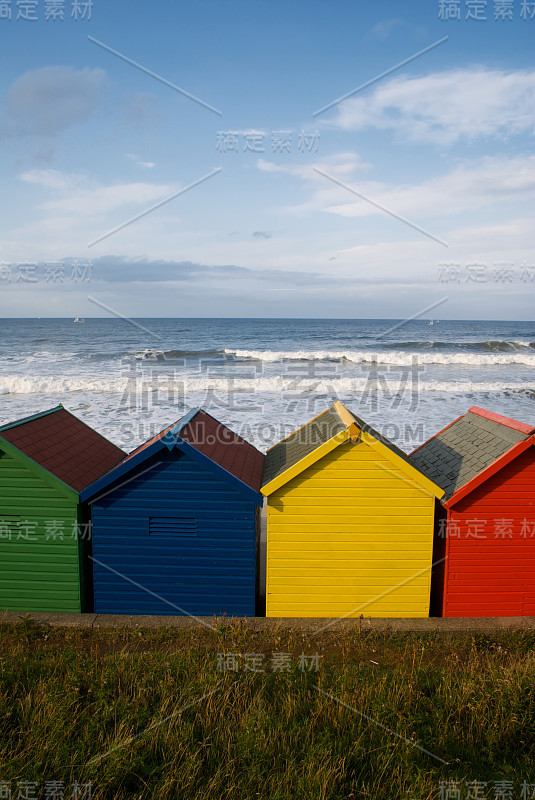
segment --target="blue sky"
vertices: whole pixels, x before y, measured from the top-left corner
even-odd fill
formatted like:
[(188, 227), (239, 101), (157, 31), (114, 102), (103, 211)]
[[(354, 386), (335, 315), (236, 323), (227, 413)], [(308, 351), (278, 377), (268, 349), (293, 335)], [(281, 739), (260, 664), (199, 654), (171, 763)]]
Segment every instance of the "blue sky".
[[(535, 4), (519, 0), (395, 2), (164, 2), (149, 6), (136, 0), (93, 0), (90, 19), (72, 19), (72, 0), (64, 1), (64, 19), (45, 19), (53, 0), (35, 0), (35, 20), (17, 19), (23, 0), (0, 3), (3, 67), (0, 80), (0, 169), (4, 200), (0, 228), (0, 316), (105, 316), (109, 313), (89, 300), (88, 296), (122, 314), (137, 316), (402, 317), (449, 298), (431, 317), (533, 319), (535, 260), (533, 227), (535, 87)], [(222, 113), (216, 113), (109, 51), (112, 49)], [(175, 194), (174, 199), (103, 239), (104, 235)], [(322, 113), (314, 113), (370, 80), (372, 84)], [(71, 277), (74, 262), (92, 265), (82, 280)], [(49, 262), (64, 265), (52, 280)], [(378, 80), (372, 80), (409, 58), (409, 62)]]

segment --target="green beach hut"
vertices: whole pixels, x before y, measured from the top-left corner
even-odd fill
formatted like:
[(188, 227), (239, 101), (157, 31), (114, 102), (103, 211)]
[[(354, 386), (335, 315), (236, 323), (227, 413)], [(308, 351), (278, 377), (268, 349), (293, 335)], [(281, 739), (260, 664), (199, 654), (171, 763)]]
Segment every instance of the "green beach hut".
[(79, 493), (124, 457), (124, 452), (59, 405), (52, 409), (0, 427), (0, 610), (62, 612), (77, 612), (87, 610), (86, 604), (91, 578), (88, 568), (89, 533), (80, 514)]

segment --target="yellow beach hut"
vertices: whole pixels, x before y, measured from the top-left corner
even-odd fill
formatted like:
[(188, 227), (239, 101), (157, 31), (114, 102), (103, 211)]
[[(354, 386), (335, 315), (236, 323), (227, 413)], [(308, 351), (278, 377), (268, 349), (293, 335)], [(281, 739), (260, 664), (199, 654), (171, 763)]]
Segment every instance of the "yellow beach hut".
[(407, 456), (395, 445), (337, 403), (269, 450), (266, 456), (261, 492), (267, 497), (266, 617), (429, 617), (435, 500), (444, 492), (410, 463)]

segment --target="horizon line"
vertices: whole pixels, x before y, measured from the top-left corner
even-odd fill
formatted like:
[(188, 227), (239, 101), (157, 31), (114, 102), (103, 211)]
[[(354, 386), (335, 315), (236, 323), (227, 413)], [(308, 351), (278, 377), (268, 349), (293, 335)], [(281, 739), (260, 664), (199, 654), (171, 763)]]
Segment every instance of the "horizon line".
[[(277, 321), (285, 320), (300, 321), (398, 321), (406, 318), (402, 317), (297, 317), (293, 316), (271, 317), (250, 317), (228, 316), (223, 317), (209, 316), (178, 316), (174, 317), (142, 316), (132, 316), (128, 318), (135, 320), (212, 320)], [(436, 323), (443, 322), (507, 322), (515, 324), (524, 323), (535, 323), (535, 320), (524, 319), (482, 318), (477, 317), (465, 318), (455, 318), (444, 317)], [(69, 315), (60, 317), (44, 316), (0, 317), (0, 321), (19, 321), (62, 320), (73, 321), (73, 316)], [(93, 317), (83, 316), (83, 320), (100, 321), (116, 321), (114, 317), (104, 316)], [(422, 317), (418, 319), (412, 319), (410, 322), (421, 323), (436, 319), (433, 317)]]

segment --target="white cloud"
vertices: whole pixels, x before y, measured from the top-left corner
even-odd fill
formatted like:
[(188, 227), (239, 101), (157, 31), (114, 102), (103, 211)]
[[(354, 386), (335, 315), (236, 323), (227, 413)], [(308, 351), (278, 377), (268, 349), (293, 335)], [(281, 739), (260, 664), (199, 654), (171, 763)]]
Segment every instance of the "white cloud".
[(374, 26), (371, 33), (381, 39), (385, 39), (389, 37), (391, 33), (402, 25), (401, 19), (397, 18), (392, 18), (381, 21)]
[(154, 168), (156, 165), (156, 163), (152, 161), (144, 161), (134, 154), (130, 153), (125, 153), (126, 157), (132, 160), (139, 166), (146, 168)]
[(429, 141), (439, 144), (451, 144), (461, 139), (472, 140), (482, 137), (495, 137), (504, 139), (516, 134), (532, 132), (535, 128), (535, 71), (520, 70), (512, 72), (477, 68), (473, 69), (459, 69), (433, 73), (422, 77), (401, 76), (380, 84), (372, 92), (347, 100), (338, 106), (334, 124), (345, 130), (357, 131), (367, 129), (393, 130), (400, 137), (414, 141)]
[(84, 175), (60, 172), (56, 170), (32, 170), (19, 175), (23, 181), (39, 185), (57, 192), (60, 196), (42, 203), (41, 208), (51, 214), (68, 215), (99, 216), (128, 206), (146, 204), (165, 198), (178, 190), (177, 185), (141, 182), (112, 184), (107, 186), (98, 184)]
[(358, 154), (351, 152), (342, 152), (326, 158), (322, 162), (317, 162), (313, 165), (308, 164), (296, 165), (283, 165), (267, 161), (264, 159), (258, 159), (256, 163), (257, 167), (260, 171), (286, 174), (300, 177), (306, 180), (310, 179), (317, 180), (317, 175), (312, 169), (313, 166), (334, 176), (340, 180), (348, 179), (354, 176), (358, 172), (363, 173), (371, 169), (372, 165), (362, 160)]
[(345, 184), (363, 196), (399, 215), (404, 215), (414, 222), (429, 217), (443, 217), (465, 212), (478, 212), (481, 208), (496, 205), (506, 208), (532, 202), (529, 195), (535, 191), (535, 156), (506, 158), (490, 157), (458, 167), (452, 171), (429, 179), (418, 184), (392, 184), (364, 179), (359, 173), (363, 166), (357, 157), (350, 158), (348, 154), (340, 154), (339, 159), (306, 166), (286, 166), (270, 165), (267, 161), (258, 167), (262, 170), (284, 172), (299, 177), (312, 188), (312, 195), (301, 205), (285, 208), (287, 212), (323, 211), (346, 217), (363, 217), (385, 213), (365, 200), (357, 197), (346, 188), (336, 184), (314, 171), (313, 167)]
[(490, 267), (497, 263), (514, 263), (518, 268), (524, 263), (533, 265), (533, 234), (529, 219), (512, 219), (504, 224), (472, 225), (468, 224), (446, 231), (450, 249), (444, 252), (431, 241), (415, 234), (413, 240), (404, 241), (402, 248), (397, 241), (384, 241), (354, 244), (348, 247), (333, 248), (329, 251), (319, 250), (317, 262), (311, 264), (311, 268), (318, 269), (321, 257), (327, 262), (327, 252), (335, 257), (337, 270), (345, 270), (348, 275), (360, 270), (365, 275), (377, 277), (378, 281), (398, 275), (412, 276), (420, 275), (422, 281), (429, 280), (436, 281), (440, 264), (445, 262), (468, 263), (483, 263)]
[[(535, 190), (535, 157), (521, 158), (489, 158), (481, 159), (475, 166), (461, 166), (451, 172), (428, 180), (416, 185), (390, 185), (378, 182), (361, 182), (355, 187), (359, 193), (398, 214), (411, 215), (417, 214), (423, 217), (441, 217), (467, 211), (477, 211), (483, 207), (508, 201), (517, 203)], [(365, 200), (358, 199), (354, 201), (347, 190), (340, 188), (337, 193), (340, 202), (329, 203), (328, 199), (324, 210), (347, 217), (357, 217), (383, 213)], [(331, 189), (328, 196), (332, 197)]]
[(70, 191), (80, 186), (83, 182), (87, 183), (87, 179), (81, 174), (66, 173), (53, 169), (35, 169), (21, 173), (19, 177), (25, 182), (39, 185), (43, 187), (65, 192)]
[(51, 66), (28, 71), (13, 82), (6, 96), (7, 118), (7, 131), (18, 135), (25, 134), (42, 137), (53, 136), (74, 125), (86, 121), (101, 101), (107, 77), (103, 69), (79, 69), (63, 66)]
[(224, 131), (224, 134), (231, 134), (239, 136), (260, 136), (258, 137), (266, 136), (266, 131), (261, 129), (251, 128), (245, 129), (231, 129), (227, 131)]

